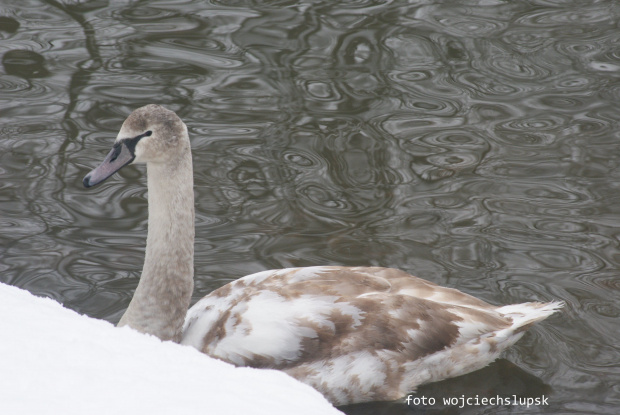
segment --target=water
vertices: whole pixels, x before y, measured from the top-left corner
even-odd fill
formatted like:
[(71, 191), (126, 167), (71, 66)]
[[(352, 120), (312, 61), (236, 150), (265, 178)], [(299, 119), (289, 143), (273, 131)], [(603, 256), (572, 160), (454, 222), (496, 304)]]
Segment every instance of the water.
[(347, 414), (616, 413), (620, 404), (618, 300), (620, 150), (618, 146), (620, 111), (620, 6), (615, 1), (307, 1), (195, 1), (29, 1), (0, 6), (0, 117), (0, 281), (55, 299), (83, 314), (116, 322), (129, 302), (141, 270), (146, 230), (145, 169), (128, 168), (104, 185), (85, 191), (80, 179), (104, 158), (124, 118), (133, 108), (156, 102), (176, 111), (188, 124), (193, 144), (197, 202), (196, 299), (239, 276), (269, 268), (328, 264), (393, 266), (498, 304), (557, 299), (568, 302), (565, 311), (533, 329), (501, 360), (479, 373), (419, 389), (418, 397), (548, 396), (548, 405), (448, 407), (381, 403), (345, 407)]

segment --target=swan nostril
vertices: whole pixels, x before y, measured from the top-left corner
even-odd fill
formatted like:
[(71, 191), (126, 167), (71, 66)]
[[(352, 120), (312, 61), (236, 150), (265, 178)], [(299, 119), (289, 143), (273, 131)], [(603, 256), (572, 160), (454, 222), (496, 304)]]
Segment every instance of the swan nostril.
[(120, 141), (113, 146), (114, 152), (109, 162), (113, 162), (117, 159), (120, 154), (122, 150), (122, 144)]

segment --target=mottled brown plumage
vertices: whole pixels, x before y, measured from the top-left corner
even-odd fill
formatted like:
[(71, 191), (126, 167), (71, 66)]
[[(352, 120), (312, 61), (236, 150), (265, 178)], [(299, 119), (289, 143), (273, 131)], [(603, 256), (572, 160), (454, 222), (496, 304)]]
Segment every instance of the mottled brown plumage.
[(192, 345), (205, 353), (237, 365), (279, 369), (316, 388), (336, 404), (396, 399), (412, 391), (420, 384), (460, 375), (485, 366), (522, 336), (522, 327), (544, 318), (556, 310), (557, 304), (531, 303), (508, 307), (508, 312), (454, 289), (442, 287), (395, 269), (359, 267), (309, 267), (260, 272), (228, 284), (204, 298), (189, 311), (185, 324), (182, 343)]

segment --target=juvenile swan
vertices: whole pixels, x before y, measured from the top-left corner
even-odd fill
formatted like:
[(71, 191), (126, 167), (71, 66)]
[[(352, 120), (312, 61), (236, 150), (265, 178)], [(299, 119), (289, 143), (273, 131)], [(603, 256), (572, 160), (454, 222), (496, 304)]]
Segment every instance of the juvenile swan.
[(148, 105), (134, 111), (123, 124), (113, 147), (102, 163), (83, 179), (84, 186), (90, 187), (102, 182), (124, 166), (133, 163), (146, 163), (148, 172), (148, 206), (149, 222), (144, 267), (135, 295), (118, 325), (127, 325), (139, 331), (192, 346), (209, 355), (236, 365), (279, 369), (317, 389), (336, 405), (378, 400), (395, 400), (414, 390), (419, 385), (467, 373), (482, 368), (519, 339), (527, 328), (557, 311), (563, 303), (527, 303), (497, 307), (454, 289), (445, 288), (395, 269), (363, 267), (322, 266), (263, 271), (239, 279), (216, 290), (202, 299), (187, 312), (193, 288), (194, 208), (192, 158), (187, 127), (175, 113), (157, 105)]

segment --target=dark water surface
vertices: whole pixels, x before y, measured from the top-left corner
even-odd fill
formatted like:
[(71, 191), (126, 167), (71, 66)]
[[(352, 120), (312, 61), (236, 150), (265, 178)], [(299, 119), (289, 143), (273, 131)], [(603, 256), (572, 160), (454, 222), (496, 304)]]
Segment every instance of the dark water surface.
[(547, 396), (549, 404), (451, 407), (379, 403), (344, 408), (349, 414), (519, 414), (524, 413), (617, 414), (620, 407), (619, 250), (620, 176), (620, 3), (613, 1), (269, 1), (47, 1), (0, 4), (0, 281), (52, 298), (83, 314), (116, 322), (132, 297), (142, 265), (147, 216), (144, 168), (126, 168), (118, 177), (95, 189), (83, 190), (80, 179), (103, 159), (128, 112), (142, 105), (156, 102), (176, 111), (188, 125), (193, 144), (197, 202), (196, 299), (237, 277), (264, 269), (325, 264), (392, 266), (498, 304), (558, 299), (566, 301), (567, 309), (530, 331), (503, 359), (476, 374), (420, 389), (417, 397)]

